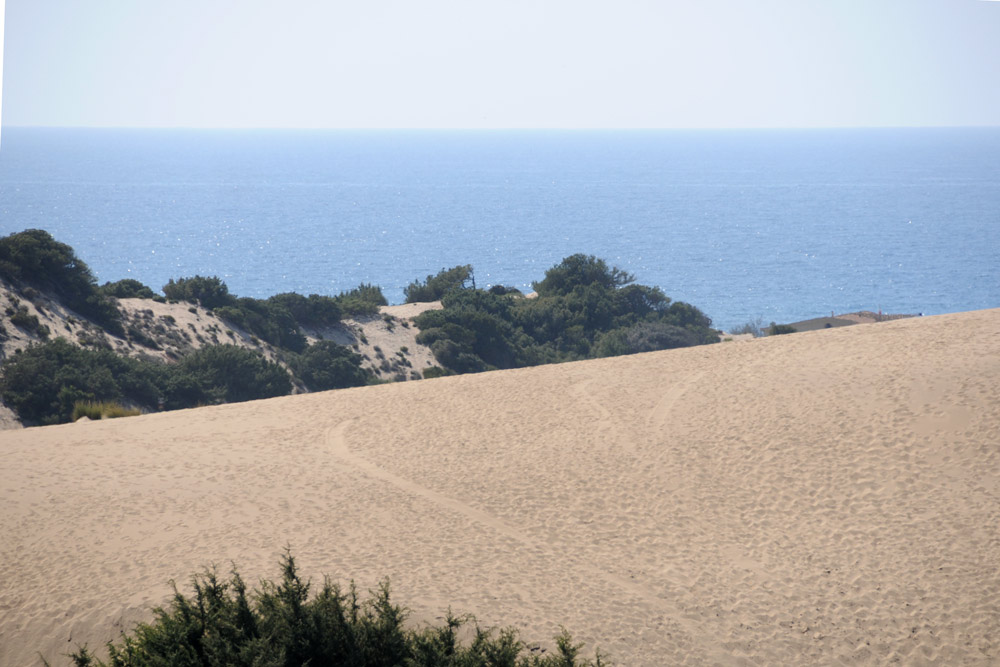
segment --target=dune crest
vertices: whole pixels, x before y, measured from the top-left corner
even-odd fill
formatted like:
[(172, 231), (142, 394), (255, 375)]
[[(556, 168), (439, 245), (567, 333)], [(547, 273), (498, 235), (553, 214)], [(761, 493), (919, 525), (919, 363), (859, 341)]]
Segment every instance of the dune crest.
[(516, 624), (526, 640), (548, 645), (560, 624), (620, 665), (887, 663), (989, 664), (1000, 660), (1000, 371), (1000, 309), (778, 336), (746, 345), (730, 343), (576, 363), (336, 391), (122, 419), (0, 433), (0, 665), (38, 664), (38, 651), (55, 664), (80, 642), (96, 646), (149, 615), (149, 606), (165, 602), (171, 577), (181, 586), (206, 564), (236, 562), (248, 581), (271, 575), (283, 547), (290, 545), (305, 575), (356, 579), (362, 589), (389, 575), (397, 598), (423, 620), (442, 616), (447, 608), (475, 614), (484, 625)]

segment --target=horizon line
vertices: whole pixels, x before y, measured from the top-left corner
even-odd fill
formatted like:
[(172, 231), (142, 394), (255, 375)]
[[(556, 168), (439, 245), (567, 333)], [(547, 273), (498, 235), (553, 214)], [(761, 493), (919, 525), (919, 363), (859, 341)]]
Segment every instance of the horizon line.
[(200, 131), (378, 131), (455, 132), (469, 131), (476, 132), (508, 132), (515, 131), (534, 132), (551, 131), (574, 132), (589, 132), (608, 131), (619, 132), (678, 131), (785, 131), (840, 130), (915, 129), (1000, 129), (1000, 123), (992, 124), (935, 125), (826, 125), (792, 126), (666, 126), (622, 127), (613, 126), (571, 127), (540, 126), (528, 127), (509, 126), (503, 127), (446, 127), (424, 126), (415, 127), (393, 126), (312, 126), (305, 127), (287, 126), (258, 126), (142, 125), (64, 125), (0, 124), (0, 130), (17, 129), (102, 130), (177, 130)]

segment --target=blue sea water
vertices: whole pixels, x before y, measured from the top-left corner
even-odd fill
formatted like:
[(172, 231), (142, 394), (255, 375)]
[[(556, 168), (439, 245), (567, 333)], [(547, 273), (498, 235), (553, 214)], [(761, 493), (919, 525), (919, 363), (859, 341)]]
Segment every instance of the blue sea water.
[(170, 278), (218, 274), (240, 296), (264, 297), (279, 292), (334, 294), (367, 281), (381, 286), (391, 303), (401, 302), (405, 284), (456, 264), (473, 263), (478, 286), (505, 283), (525, 290), (563, 257), (579, 252), (596, 255), (634, 274), (640, 283), (661, 286), (670, 297), (696, 304), (724, 328), (758, 317), (781, 322), (861, 309), (932, 314), (1000, 306), (1000, 128), (928, 129), (692, 131), (291, 131), (129, 130), (4, 128), (0, 150), (0, 234), (41, 227), (72, 246), (103, 282), (131, 276), (157, 289)]

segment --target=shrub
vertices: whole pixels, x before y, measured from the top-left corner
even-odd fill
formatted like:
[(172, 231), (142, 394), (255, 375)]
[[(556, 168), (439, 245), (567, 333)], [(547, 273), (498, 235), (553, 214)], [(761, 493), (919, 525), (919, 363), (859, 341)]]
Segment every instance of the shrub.
[(338, 323), (342, 316), (342, 310), (336, 299), (332, 297), (313, 294), (306, 297), (296, 293), (284, 293), (270, 297), (267, 301), (269, 305), (286, 310), (299, 325), (314, 326), (329, 326)]
[(99, 288), (102, 294), (110, 297), (121, 298), (133, 298), (152, 299), (156, 296), (152, 289), (135, 279), (123, 279), (115, 282), (107, 282)]
[(522, 291), (515, 287), (498, 284), (490, 287), (488, 291), (490, 293), (498, 296), (511, 295), (523, 296)]
[(311, 391), (321, 391), (333, 389), (367, 385), (369, 373), (362, 368), (360, 356), (344, 346), (339, 345), (332, 341), (320, 341), (310, 346), (292, 362), (292, 366), (296, 374)]
[(546, 278), (535, 285), (539, 297), (534, 299), (517, 298), (500, 290), (463, 289), (450, 292), (442, 298), (443, 309), (424, 312), (414, 320), (420, 329), (417, 341), (430, 347), (440, 365), (457, 372), (467, 372), (497, 368), (509, 368), (622, 354), (655, 349), (718, 342), (718, 337), (710, 328), (711, 320), (695, 307), (683, 302), (673, 303), (659, 288), (632, 284), (632, 276), (592, 256), (573, 255), (546, 272)]
[(352, 290), (340, 293), (336, 298), (337, 303), (344, 313), (354, 316), (370, 316), (378, 314), (380, 307), (389, 305), (379, 286), (364, 283)]
[(195, 405), (225, 402), (238, 402), (287, 395), (291, 390), (291, 381), (287, 373), (280, 365), (268, 361), (257, 352), (232, 345), (217, 345), (204, 347), (183, 358), (174, 368), (167, 385), (167, 406), (171, 408), (191, 407)]
[(128, 404), (148, 410), (188, 408), (203, 404), (244, 401), (288, 394), (292, 384), (286, 371), (279, 365), (268, 361), (255, 352), (232, 346), (210, 346), (194, 352), (175, 364), (123, 357), (108, 349), (83, 349), (60, 338), (47, 343), (32, 346), (8, 360), (0, 369), (0, 398), (25, 422), (45, 425), (71, 421), (78, 402), (87, 402)]
[(578, 286), (586, 287), (595, 284), (607, 290), (615, 289), (633, 282), (634, 276), (615, 267), (610, 267), (602, 260), (592, 255), (576, 254), (566, 258), (559, 264), (546, 271), (545, 277), (542, 281), (534, 283), (533, 287), (539, 296), (566, 295)]
[[(214, 567), (192, 578), (193, 595), (188, 596), (176, 590), (168, 607), (154, 610), (154, 621), (140, 624), (117, 644), (108, 643), (110, 664), (115, 667), (142, 667), (155, 665), (258, 666), (336, 665), (432, 667), (580, 667), (604, 665), (598, 651), (594, 661), (578, 659), (580, 647), (565, 630), (556, 638), (557, 654), (543, 656), (526, 654), (526, 647), (512, 627), (498, 630), (475, 627), (472, 642), (465, 646), (458, 638), (462, 625), (475, 622), (472, 617), (458, 618), (449, 612), (443, 624), (419, 630), (405, 629), (406, 610), (392, 602), (388, 580), (384, 580), (369, 599), (361, 601), (353, 582), (346, 591), (326, 578), (316, 595), (310, 598), (311, 583), (300, 578), (293, 557), (286, 552), (281, 564), (281, 581), (262, 580), (258, 589), (250, 591), (234, 566), (229, 580), (220, 579)], [(76, 666), (105, 665), (84, 647), (70, 655)]]
[(233, 304), (236, 298), (229, 294), (228, 288), (222, 280), (215, 276), (207, 277), (197, 275), (191, 278), (170, 279), (167, 284), (163, 286), (162, 291), (168, 300), (184, 301), (210, 309)]
[(792, 325), (778, 324), (771, 322), (767, 330), (767, 334), (768, 336), (788, 334), (798, 332)]
[(37, 316), (29, 314), (26, 306), (19, 306), (10, 316), (10, 322), (14, 325), (40, 338), (44, 339), (48, 338), (50, 331), (48, 326), (41, 324)]
[(637, 353), (693, 346), (698, 344), (698, 339), (696, 334), (689, 330), (681, 327), (663, 322), (642, 322), (627, 330), (625, 338), (629, 353)]
[(115, 335), (122, 335), (121, 314), (115, 302), (100, 292), (90, 268), (76, 256), (71, 247), (57, 241), (45, 230), (32, 229), (0, 238), (0, 275), (15, 284), (31, 286), (52, 293), (68, 307), (102, 325), (106, 330)]
[(462, 265), (447, 269), (443, 269), (436, 275), (428, 275), (424, 282), (416, 280), (404, 289), (405, 303), (436, 301), (452, 291), (474, 287), (473, 267), (469, 265)]
[[(222, 319), (246, 330), (273, 345), (296, 352), (301, 352), (306, 347), (306, 341), (295, 318), (280, 301), (260, 300), (249, 298), (239, 298), (231, 305), (216, 309), (215, 314)], [(230, 337), (235, 335), (231, 332), (227, 332)]]
[(156, 408), (167, 370), (163, 365), (126, 358), (104, 349), (91, 350), (78, 347), (60, 338), (44, 344), (31, 346), (0, 367), (0, 398), (15, 411), (20, 419), (29, 423), (51, 424), (71, 421), (75, 404), (79, 401), (98, 401), (127, 402), (140, 406)]
[(478, 356), (454, 341), (449, 339), (442, 339), (434, 342), (431, 346), (431, 350), (437, 360), (446, 368), (451, 369), (459, 373), (481, 372), (489, 369), (486, 363)]
[(128, 327), (126, 332), (129, 340), (151, 349), (156, 350), (161, 349), (159, 344), (152, 338), (145, 333), (139, 326), (133, 324)]
[(744, 323), (731, 329), (730, 332), (735, 335), (750, 334), (757, 338), (766, 335), (762, 327), (762, 317), (758, 316), (757, 318), (751, 319)]

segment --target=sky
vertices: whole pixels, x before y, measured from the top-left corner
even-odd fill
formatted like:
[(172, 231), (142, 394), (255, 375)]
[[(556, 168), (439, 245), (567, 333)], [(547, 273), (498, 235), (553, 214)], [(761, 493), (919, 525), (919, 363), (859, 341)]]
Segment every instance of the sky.
[(373, 128), (757, 128), (1000, 125), (1000, 1), (989, 0), (425, 0), (6, 0), (1, 119), (5, 126)]

